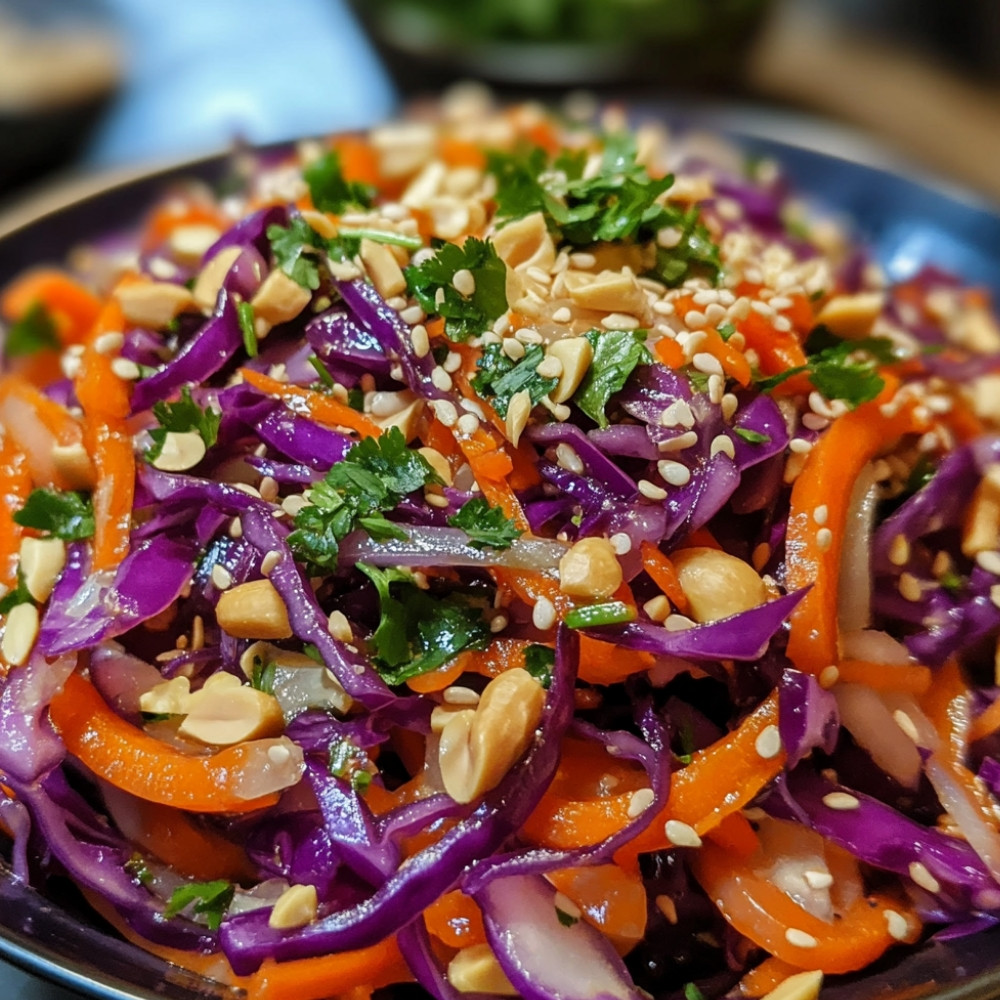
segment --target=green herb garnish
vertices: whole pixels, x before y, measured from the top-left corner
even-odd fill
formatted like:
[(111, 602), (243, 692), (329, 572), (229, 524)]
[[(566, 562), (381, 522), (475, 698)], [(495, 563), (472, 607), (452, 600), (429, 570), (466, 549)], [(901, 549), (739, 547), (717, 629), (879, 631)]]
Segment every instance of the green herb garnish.
[(555, 661), (555, 651), (549, 647), (538, 644), (531, 644), (525, 648), (524, 657), (525, 669), (533, 677), (547, 690), (551, 685), (553, 668)]
[(375, 192), (370, 186), (359, 182), (348, 181), (344, 178), (339, 154), (331, 149), (303, 170), (303, 176), (308, 186), (314, 207), (319, 211), (340, 214), (352, 206), (367, 208), (371, 206)]
[(252, 303), (245, 301), (238, 303), (237, 310), (238, 320), (245, 350), (248, 356), (252, 358), (258, 356), (258, 342), (255, 330), (255, 322), (254, 309)]
[(611, 396), (622, 389), (635, 368), (652, 360), (645, 346), (646, 332), (641, 330), (604, 332), (593, 330), (585, 335), (593, 349), (593, 360), (587, 373), (573, 397), (573, 402), (602, 428), (609, 426), (606, 409)]
[(506, 549), (523, 534), (512, 519), (508, 518), (500, 508), (492, 506), (483, 497), (477, 497), (466, 502), (456, 514), (447, 518), (447, 522), (450, 526), (462, 529), (469, 537), (469, 544), (476, 548)]
[(605, 603), (582, 606), (573, 609), (565, 615), (564, 621), (567, 626), (573, 628), (581, 628), (619, 624), (630, 622), (636, 618), (636, 611), (634, 607), (619, 601), (614, 601)]
[(89, 538), (94, 534), (95, 524), (91, 500), (80, 493), (39, 488), (32, 491), (23, 507), (12, 516), (17, 524), (34, 529), (67, 541), (74, 541)]
[(206, 923), (210, 930), (218, 929), (234, 895), (234, 886), (226, 880), (216, 880), (208, 882), (194, 882), (183, 885), (174, 890), (164, 910), (164, 916), (168, 918), (174, 917), (193, 904), (193, 913), (204, 917)]
[(169, 432), (182, 433), (194, 431), (198, 433), (207, 448), (213, 447), (217, 439), (222, 416), (220, 412), (210, 407), (203, 408), (192, 400), (191, 389), (185, 386), (181, 391), (181, 398), (174, 403), (158, 402), (153, 405), (153, 412), (160, 424), (158, 428), (151, 429), (149, 433), (153, 443), (146, 453), (147, 460), (153, 462), (160, 454)]
[(768, 443), (772, 440), (769, 435), (749, 429), (734, 426), (733, 431), (738, 437), (751, 444), (759, 444)]
[(502, 350), (502, 345), (493, 343), (486, 346), (477, 364), (479, 373), (472, 379), (472, 384), (479, 396), (487, 397), (500, 417), (505, 417), (512, 397), (522, 390), (528, 391), (533, 406), (556, 387), (558, 379), (539, 376), (536, 369), (544, 358), (544, 350), (540, 345), (534, 344), (527, 347), (524, 356), (515, 362)]

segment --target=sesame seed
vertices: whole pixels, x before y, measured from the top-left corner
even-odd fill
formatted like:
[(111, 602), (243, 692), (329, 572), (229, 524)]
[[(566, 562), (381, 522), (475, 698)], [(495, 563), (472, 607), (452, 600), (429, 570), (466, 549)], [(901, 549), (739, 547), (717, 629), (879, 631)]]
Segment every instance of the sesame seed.
[(813, 412), (807, 412), (802, 417), (802, 424), (806, 429), (814, 431), (820, 431), (829, 426), (829, 419)]
[(229, 526), (228, 531), (229, 537), (236, 539), (241, 538), (243, 534), (242, 522), (239, 517), (234, 517)]
[(749, 314), (751, 307), (750, 300), (745, 297), (739, 297), (728, 307), (727, 314), (730, 319), (738, 321), (745, 320)]
[(824, 795), (822, 801), (829, 808), (838, 811), (850, 811), (858, 809), (860, 805), (860, 801), (854, 795), (844, 792), (835, 791)]
[(717, 373), (709, 374), (708, 383), (708, 394), (710, 402), (714, 405), (720, 405), (725, 393), (725, 381), (723, 375)]
[(788, 318), (782, 315), (776, 315), (772, 321), (773, 328), (780, 332), (789, 332), (792, 328), (792, 323)]
[(497, 634), (503, 631), (509, 623), (508, 615), (500, 613), (491, 618), (489, 625), (491, 633)]
[(703, 842), (693, 826), (679, 820), (671, 819), (666, 822), (664, 829), (667, 840), (673, 845), (679, 847), (700, 847)]
[(514, 337), (504, 338), (502, 345), (503, 353), (513, 360), (519, 360), (524, 357), (526, 351), (523, 343)]
[(534, 606), (532, 613), (532, 622), (535, 627), (542, 631), (547, 631), (554, 626), (556, 619), (556, 609), (552, 602), (546, 597), (540, 597)]
[(281, 559), (281, 553), (276, 550), (269, 550), (263, 558), (261, 565), (261, 572), (264, 577), (269, 576), (273, 569), (277, 566)]
[(808, 454), (812, 449), (813, 445), (810, 441), (800, 438), (792, 438), (789, 443), (789, 450), (793, 453), (803, 455)]
[(703, 373), (711, 375), (723, 375), (723, 369), (718, 359), (709, 353), (699, 352), (694, 355), (692, 361), (695, 368)]
[(536, 368), (536, 374), (543, 378), (558, 378), (562, 375), (563, 369), (563, 365), (559, 358), (554, 355), (546, 355)]
[(426, 315), (424, 311), (420, 305), (416, 304), (407, 307), (400, 311), (399, 315), (402, 320), (409, 325), (413, 326), (422, 323)]
[(258, 488), (262, 499), (268, 502), (274, 502), (277, 498), (279, 490), (279, 486), (276, 480), (270, 476), (263, 476)]
[(610, 535), (609, 542), (616, 555), (624, 555), (631, 551), (633, 542), (631, 538), (627, 533), (621, 532)]
[(892, 714), (894, 720), (899, 727), (910, 739), (916, 743), (919, 739), (919, 733), (913, 720), (906, 712), (901, 709), (896, 709)]
[(896, 566), (903, 566), (909, 561), (910, 555), (910, 545), (906, 537), (902, 534), (898, 534), (893, 538), (888, 555), (889, 561)]
[(479, 693), (469, 688), (461, 686), (451, 686), (444, 689), (442, 693), (442, 699), (446, 704), (457, 705), (476, 705), (480, 702), (480, 697)]
[(915, 861), (910, 863), (908, 870), (911, 879), (919, 886), (929, 892), (934, 893), (940, 892), (941, 888), (941, 884), (931, 873), (921, 861)]
[(551, 283), (552, 277), (550, 273), (537, 266), (529, 266), (526, 270), (527, 276), (539, 283), (545, 285)]
[(658, 443), (658, 450), (661, 452), (672, 452), (684, 450), (696, 444), (698, 440), (697, 432), (691, 431), (686, 432)]
[(773, 725), (768, 725), (758, 735), (754, 744), (755, 750), (760, 757), (766, 760), (772, 759), (780, 753), (782, 748), (781, 738), (778, 728)]
[(557, 890), (553, 898), (555, 908), (570, 918), (577, 920), (581, 919), (582, 913), (578, 905), (563, 893)]
[(130, 381), (138, 379), (140, 375), (140, 371), (136, 363), (130, 360), (119, 357), (112, 361), (110, 367), (112, 372), (119, 378), (126, 381)]
[(221, 591), (229, 588), (232, 584), (232, 577), (227, 568), (217, 563), (213, 565), (210, 576), (211, 580), (215, 587)]
[(653, 311), (659, 315), (664, 316), (674, 315), (675, 311), (675, 307), (672, 302), (665, 300), (660, 300), (652, 304)]
[(800, 948), (814, 948), (819, 944), (816, 938), (810, 934), (798, 928), (790, 927), (785, 932), (785, 939), (792, 946)]
[(814, 508), (813, 515), (813, 519), (816, 524), (822, 526), (827, 524), (829, 514), (829, 510), (827, 504), (820, 504)]
[(462, 435), (469, 436), (475, 434), (479, 427), (480, 423), (479, 418), (471, 413), (466, 413), (457, 419), (457, 428)]
[(1000, 576), (1000, 552), (992, 550), (977, 553), (975, 557), (975, 561), (980, 568), (989, 573), (996, 576)]
[(464, 268), (455, 272), (452, 281), (453, 288), (462, 295), (468, 298), (474, 294), (476, 289), (476, 283), (475, 278), (470, 270)]
[(768, 303), (758, 300), (754, 300), (750, 302), (750, 308), (755, 312), (764, 317), (768, 318), (772, 316), (774, 311)]
[(839, 670), (835, 665), (830, 665), (822, 669), (819, 675), (819, 682), (821, 687), (828, 690), (834, 686), (839, 681)]
[(638, 328), (640, 324), (639, 319), (632, 315), (621, 313), (610, 313), (601, 320), (601, 326), (608, 330), (623, 331), (633, 330)]
[(285, 765), (290, 758), (291, 754), (289, 750), (285, 745), (278, 743), (270, 746), (267, 751), (267, 755), (270, 761), (277, 766)]
[(626, 815), (630, 818), (636, 818), (644, 812), (653, 804), (654, 798), (654, 794), (652, 788), (642, 788), (637, 790), (631, 795)]
[(667, 496), (667, 491), (646, 479), (640, 479), (638, 483), (638, 489), (641, 494), (647, 498), (653, 500), (664, 500)]
[(653, 621), (663, 622), (670, 613), (670, 603), (667, 597), (663, 595), (658, 595), (644, 603), (643, 609), (647, 616)]
[(431, 405), (438, 420), (447, 427), (453, 427), (457, 423), (458, 415), (456, 408), (449, 400), (432, 400)]
[(923, 591), (920, 581), (912, 574), (905, 572), (900, 575), (897, 587), (900, 594), (905, 600), (913, 602), (918, 602), (922, 599)]
[(570, 254), (570, 262), (573, 267), (585, 270), (592, 268), (596, 265), (596, 257), (591, 254), (583, 252)]
[(662, 413), (660, 419), (661, 425), (665, 427), (682, 426), (689, 429), (694, 426), (695, 419), (688, 403), (681, 399), (670, 404)]
[(450, 391), (454, 385), (450, 375), (444, 369), (439, 366), (435, 366), (432, 370), (431, 375), (431, 380), (434, 386), (442, 391)]
[(706, 320), (709, 326), (716, 327), (722, 323), (726, 319), (727, 313), (727, 309), (716, 301), (707, 306), (705, 310)]
[(327, 630), (331, 636), (341, 642), (350, 642), (353, 638), (353, 632), (349, 622), (343, 612), (336, 609), (329, 614), (327, 625)]
[(448, 499), (439, 493), (433, 493), (429, 490), (425, 490), (424, 499), (430, 506), (441, 509), (448, 507), (450, 503)]
[(995, 584), (991, 586), (989, 593), (990, 599), (994, 606), (1000, 608), (1000, 584)]
[(692, 332), (682, 331), (677, 337), (677, 341), (684, 350), (685, 359), (691, 359), (693, 356), (707, 339), (707, 334), (703, 331), (696, 331)]
[(733, 393), (725, 393), (720, 402), (723, 419), (727, 421), (731, 419), (735, 413), (738, 407), (738, 399)]
[(698, 306), (705, 306), (717, 302), (718, 298), (718, 293), (713, 289), (702, 289), (692, 294), (692, 299)]
[(834, 879), (831, 873), (827, 871), (815, 870), (807, 870), (803, 873), (803, 877), (809, 887), (818, 890), (829, 888), (833, 884)]
[(823, 527), (818, 530), (816, 536), (816, 543), (820, 551), (826, 551), (833, 545), (833, 533), (829, 528)]
[(500, 316), (494, 323), (492, 329), (493, 333), (501, 337), (510, 329), (510, 320), (509, 315), (505, 313)]
[(668, 226), (658, 230), (656, 236), (656, 241), (659, 246), (666, 249), (670, 249), (677, 246), (683, 237), (683, 232), (679, 227), (673, 226)]
[(698, 310), (690, 310), (684, 315), (683, 320), (686, 326), (692, 330), (699, 330), (705, 327), (707, 323), (707, 319), (704, 313)]
[(443, 369), (450, 374), (459, 370), (462, 366), (462, 356), (456, 352), (449, 351), (442, 364)]
[(568, 307), (562, 306), (553, 312), (552, 316), (552, 320), (557, 323), (568, 323), (572, 318), (572, 312)]
[(690, 481), (691, 475), (690, 471), (687, 466), (679, 462), (664, 459), (657, 462), (657, 469), (661, 477), (669, 484), (675, 486), (684, 486)]
[(106, 356), (113, 354), (119, 351), (124, 344), (124, 337), (123, 333), (114, 331), (109, 331), (98, 336), (94, 342), (94, 348), (97, 353)]
[(60, 358), (60, 366), (64, 377), (70, 380), (75, 380), (78, 376), (82, 367), (82, 361), (80, 357), (76, 355), (72, 355), (65, 351)]
[(712, 441), (710, 447), (710, 458), (720, 453), (724, 453), (732, 460), (735, 456), (735, 447), (733, 441), (726, 434), (718, 434)]
[(557, 464), (561, 467), (579, 475), (584, 473), (585, 467), (583, 462), (574, 448), (564, 442), (560, 442), (556, 448), (556, 458)]
[(670, 925), (676, 925), (678, 921), (678, 916), (675, 903), (669, 896), (663, 895), (657, 895), (654, 901), (657, 908)]
[(663, 624), (667, 631), (676, 632), (685, 631), (695, 627), (697, 623), (683, 614), (671, 614), (664, 620)]
[(884, 914), (889, 935), (895, 940), (900, 941), (904, 941), (909, 932), (909, 924), (905, 917), (898, 912), (892, 909), (885, 909)]

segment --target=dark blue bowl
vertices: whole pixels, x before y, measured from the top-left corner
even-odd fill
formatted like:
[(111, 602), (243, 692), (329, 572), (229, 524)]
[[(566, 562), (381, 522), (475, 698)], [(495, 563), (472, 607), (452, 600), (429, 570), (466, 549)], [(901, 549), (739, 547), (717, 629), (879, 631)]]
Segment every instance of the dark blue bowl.
[[(680, 127), (710, 127), (734, 136), (750, 153), (771, 156), (781, 163), (801, 195), (853, 220), (858, 236), (872, 247), (875, 257), (894, 279), (904, 278), (929, 263), (990, 289), (1000, 302), (1000, 211), (971, 194), (906, 169), (852, 133), (810, 120), (754, 109), (671, 108), (649, 106), (636, 108), (636, 118), (667, 118)], [(71, 886), (46, 897), (15, 882), (0, 856), (0, 956), (40, 976), (100, 1000), (236, 1000), (241, 994), (171, 966), (121, 939), (86, 907)], [(163, 188), (188, 177), (217, 182), (229, 172), (229, 156), (220, 155), (151, 173), (60, 202), (58, 194), (50, 196), (47, 210), (6, 230), (0, 219), (0, 286), (28, 266), (61, 261), (74, 245), (134, 227)], [(890, 955), (861, 975), (837, 978), (823, 987), (822, 1000), (992, 1000), (1000, 996), (1000, 927), (986, 933), (950, 942), (929, 942), (916, 951)]]

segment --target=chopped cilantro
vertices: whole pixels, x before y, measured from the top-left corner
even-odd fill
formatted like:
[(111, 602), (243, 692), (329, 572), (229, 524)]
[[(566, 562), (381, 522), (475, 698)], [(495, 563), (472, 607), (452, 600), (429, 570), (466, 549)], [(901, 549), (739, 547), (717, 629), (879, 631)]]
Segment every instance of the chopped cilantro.
[(270, 243), (272, 253), (280, 269), (302, 287), (312, 290), (318, 289), (320, 282), (319, 266), (321, 261), (320, 254), (328, 249), (327, 243), (301, 216), (296, 216), (291, 219), (288, 228), (273, 224), (267, 228), (266, 235)]
[(162, 450), (168, 432), (187, 432), (196, 431), (205, 443), (206, 448), (212, 447), (216, 442), (221, 421), (221, 413), (210, 407), (203, 408), (193, 401), (190, 389), (186, 386), (182, 389), (180, 398), (176, 403), (158, 402), (153, 405), (153, 412), (161, 426), (149, 431), (153, 443), (146, 453), (147, 460), (152, 461), (158, 457)]
[(33, 603), (34, 599), (27, 588), (22, 573), (18, 567), (17, 578), (17, 583), (14, 588), (6, 593), (0, 601), (0, 615), (6, 615), (17, 605), (28, 603)]
[[(409, 293), (414, 296), (426, 313), (438, 315), (445, 319), (445, 336), (454, 341), (463, 341), (483, 333), (507, 310), (506, 285), (506, 267), (490, 241), (469, 237), (462, 246), (446, 242), (438, 248), (435, 255), (419, 265), (406, 268), (404, 272)], [(461, 269), (471, 272), (475, 286), (471, 294), (467, 296), (458, 291), (453, 284), (454, 277)]]
[(730, 322), (724, 322), (718, 326), (717, 331), (724, 342), (727, 341), (737, 332), (734, 324)]
[(525, 668), (530, 675), (540, 682), (543, 688), (548, 689), (551, 685), (555, 656), (554, 650), (549, 647), (538, 644), (531, 644), (525, 648), (524, 655)]
[(819, 325), (810, 335), (805, 344), (809, 363), (757, 381), (762, 391), (768, 391), (797, 374), (806, 373), (815, 388), (828, 399), (840, 399), (853, 408), (875, 399), (885, 386), (884, 381), (877, 371), (877, 365), (895, 362), (894, 346), (888, 338), (871, 337), (854, 340), (841, 340), (824, 327)]
[(650, 362), (651, 358), (645, 346), (646, 332), (642, 330), (601, 332), (594, 330), (585, 335), (593, 348), (594, 354), (590, 369), (573, 397), (573, 402), (602, 428), (609, 425), (606, 408), (611, 396), (623, 388), (628, 378), (637, 365)]
[(577, 923), (578, 923), (579, 918), (560, 909), (558, 905), (555, 908), (557, 918), (560, 924), (565, 927), (571, 927)]
[(362, 767), (367, 761), (367, 754), (348, 738), (342, 738), (330, 745), (328, 759), (328, 770), (332, 776), (340, 778), (348, 778), (357, 767)]
[(274, 695), (274, 683), (276, 675), (277, 665), (274, 661), (265, 661), (259, 656), (254, 656), (250, 680), (251, 687), (264, 693)]
[(22, 316), (8, 326), (4, 346), (4, 353), (10, 358), (28, 356), (43, 350), (60, 350), (60, 344), (55, 323), (45, 306), (40, 302), (34, 302)]
[(482, 607), (461, 594), (434, 596), (418, 587), (409, 573), (394, 568), (382, 569), (361, 563), (357, 566), (374, 583), (380, 599), (380, 622), (370, 639), (376, 669), (388, 684), (395, 685), (444, 665), (465, 649), (482, 649), (490, 642), (491, 635)]
[(17, 524), (34, 529), (67, 541), (83, 540), (92, 536), (95, 529), (93, 510), (89, 499), (79, 493), (38, 488), (32, 491), (23, 507), (12, 516)]
[(164, 910), (164, 916), (168, 918), (174, 917), (193, 904), (193, 913), (204, 917), (206, 923), (210, 930), (218, 929), (234, 895), (234, 886), (226, 880), (216, 880), (208, 882), (194, 882), (185, 884), (174, 890)]
[(684, 1000), (705, 1000), (704, 994), (694, 982), (688, 982), (683, 987)]
[(258, 353), (258, 342), (255, 329), (254, 307), (249, 301), (243, 301), (238, 304), (237, 309), (238, 320), (246, 353), (251, 358), (256, 357)]
[(364, 795), (372, 783), (372, 776), (370, 772), (363, 769), (359, 769), (352, 774), (351, 779), (351, 788), (360, 795)]
[(540, 211), (559, 242), (577, 248), (607, 241), (654, 245), (658, 231), (667, 228), (677, 229), (681, 235), (673, 247), (656, 247), (655, 261), (648, 273), (668, 284), (677, 285), (694, 269), (716, 280), (721, 267), (719, 252), (694, 207), (684, 210), (663, 203), (662, 196), (672, 186), (673, 176), (651, 179), (645, 167), (638, 163), (634, 137), (626, 134), (607, 136), (599, 170), (593, 176), (585, 176), (586, 152), (562, 152), (553, 160), (540, 148), (527, 147), (512, 153), (494, 152), (488, 155), (487, 166), (497, 181), (497, 218), (509, 221)]
[(323, 247), (331, 259), (340, 262), (352, 261), (360, 252), (361, 238), (351, 233), (338, 233), (335, 237), (323, 240)]
[(507, 356), (500, 344), (487, 344), (477, 364), (478, 373), (472, 380), (473, 387), (484, 398), (489, 397), (494, 408), (501, 417), (505, 417), (512, 397), (522, 390), (528, 390), (533, 406), (558, 385), (558, 378), (548, 378), (538, 375), (537, 368), (544, 358), (544, 349), (536, 344), (528, 346), (523, 357), (516, 362)]
[(142, 855), (136, 853), (125, 863), (124, 868), (126, 872), (143, 886), (149, 885), (153, 879), (153, 873), (151, 872), (145, 859)]
[(378, 243), (400, 246), (412, 252), (421, 249), (424, 241), (418, 236), (411, 236), (394, 231), (352, 227), (347, 229), (342, 229), (339, 235), (343, 238), (354, 238), (359, 241), (365, 239)]
[(618, 601), (580, 606), (571, 610), (565, 615), (564, 622), (569, 628), (582, 628), (626, 623), (632, 621), (636, 618), (636, 612), (634, 606)]
[(320, 381), (325, 387), (330, 388), (334, 386), (335, 382), (334, 378), (325, 364), (317, 355), (313, 354), (308, 359), (309, 363), (317, 373)]
[(742, 439), (747, 442), (753, 444), (761, 444), (771, 442), (770, 436), (766, 434), (749, 429), (738, 427), (734, 427), (733, 432)]
[(367, 185), (359, 182), (348, 181), (344, 178), (339, 154), (335, 150), (331, 150), (304, 168), (303, 176), (308, 186), (314, 207), (319, 211), (340, 214), (352, 206), (367, 208), (371, 206), (374, 195), (373, 189)]
[(324, 665), (324, 661), (321, 653), (315, 644), (308, 643), (303, 645), (302, 653), (320, 665)]
[(294, 530), (288, 540), (294, 551), (319, 567), (335, 569), (340, 541), (358, 526), (376, 540), (401, 539), (406, 537), (400, 527), (385, 518), (384, 512), (393, 510), (406, 495), (439, 480), (423, 456), (408, 447), (401, 431), (394, 427), (378, 438), (368, 438), (351, 448), (343, 460), (333, 466), (322, 481), (311, 489), (311, 503), (296, 514)]
[(961, 576), (952, 569), (944, 571), (937, 579), (941, 587), (953, 595), (957, 595), (962, 588), (963, 584), (963, 580)]
[(466, 502), (456, 514), (447, 518), (447, 522), (450, 526), (462, 529), (469, 537), (469, 545), (480, 549), (488, 547), (495, 549), (507, 549), (522, 533), (514, 521), (506, 516), (501, 508), (491, 506), (487, 500), (478, 496)]

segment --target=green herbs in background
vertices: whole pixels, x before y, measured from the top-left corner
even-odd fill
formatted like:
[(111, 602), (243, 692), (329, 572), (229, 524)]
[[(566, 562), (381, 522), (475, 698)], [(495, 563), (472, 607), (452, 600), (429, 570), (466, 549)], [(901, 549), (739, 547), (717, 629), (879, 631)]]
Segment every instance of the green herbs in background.
[(352, 207), (367, 208), (371, 206), (375, 193), (373, 189), (366, 184), (347, 181), (343, 175), (340, 158), (336, 151), (330, 150), (304, 169), (303, 176), (307, 184), (314, 207), (319, 211), (340, 214)]
[(332, 389), (335, 384), (335, 381), (331, 373), (323, 361), (315, 353), (308, 358), (309, 364), (313, 367), (317, 374), (321, 384), (328, 389)]
[[(633, 135), (607, 135), (599, 169), (593, 176), (585, 171), (588, 158), (586, 151), (563, 151), (553, 159), (543, 150), (534, 146), (510, 153), (496, 151), (488, 155), (488, 169), (497, 180), (497, 215), (501, 221), (511, 221), (540, 211), (558, 243), (581, 249), (601, 242), (624, 242), (651, 248), (647, 274), (673, 287), (695, 272), (716, 281), (722, 268), (718, 248), (701, 222), (696, 207), (683, 209), (664, 203), (663, 197), (673, 183), (672, 174), (654, 180), (636, 159), (636, 145)], [(671, 231), (675, 238), (668, 247), (656, 239), (662, 230)]]
[(891, 364), (897, 359), (892, 341), (882, 337), (870, 337), (854, 340), (845, 340), (837, 337), (824, 326), (816, 326), (805, 343), (808, 364), (756, 381), (761, 391), (769, 391), (795, 375), (807, 374), (815, 389), (828, 399), (842, 401), (852, 408), (875, 399), (884, 388), (885, 382), (877, 371), (879, 365)]
[(311, 290), (319, 289), (321, 254), (326, 251), (326, 241), (299, 216), (294, 216), (287, 227), (269, 225), (266, 232), (276, 263), (285, 274), (301, 286)]
[(237, 307), (237, 316), (245, 350), (249, 358), (257, 357), (258, 352), (258, 342), (255, 329), (255, 323), (254, 306), (249, 302), (245, 301), (239, 303)]
[(296, 514), (295, 527), (288, 540), (294, 552), (316, 566), (332, 570), (336, 568), (339, 544), (346, 535), (359, 527), (376, 540), (403, 539), (407, 536), (400, 527), (385, 518), (384, 513), (393, 510), (405, 496), (439, 480), (423, 456), (408, 447), (401, 431), (395, 427), (377, 438), (368, 438), (351, 448), (343, 460), (332, 467), (323, 480), (310, 490), (311, 503)]
[(646, 332), (640, 330), (603, 332), (594, 330), (585, 335), (594, 350), (593, 359), (589, 370), (573, 397), (573, 402), (603, 429), (610, 425), (605, 411), (611, 396), (622, 389), (634, 369), (640, 364), (647, 364), (652, 360), (645, 346)]
[(59, 350), (61, 346), (54, 321), (44, 305), (40, 302), (36, 302), (18, 319), (8, 326), (4, 343), (4, 354), (9, 358), (29, 356), (44, 350)]
[(164, 916), (168, 918), (175, 917), (190, 906), (194, 915), (203, 917), (208, 928), (213, 931), (219, 928), (234, 895), (234, 886), (226, 880), (216, 880), (208, 882), (194, 882), (183, 885), (174, 890), (164, 909)]
[(484, 649), (493, 637), (483, 614), (483, 605), (460, 593), (438, 596), (418, 587), (410, 572), (393, 568), (383, 569), (360, 563), (357, 567), (374, 583), (380, 599), (380, 622), (369, 641), (376, 669), (388, 685), (398, 685), (413, 677), (443, 666), (465, 649)]
[[(405, 269), (408, 293), (415, 297), (426, 313), (444, 318), (446, 336), (453, 341), (465, 341), (486, 331), (508, 308), (506, 293), (506, 265), (498, 256), (492, 242), (469, 237), (461, 247), (447, 242), (438, 247), (435, 255), (422, 263)], [(472, 275), (468, 287), (454, 280), (457, 273), (465, 271)]]
[(500, 508), (491, 506), (488, 501), (481, 497), (476, 497), (466, 502), (456, 514), (448, 517), (447, 522), (450, 526), (462, 529), (468, 536), (470, 545), (479, 549), (485, 548), (502, 549), (509, 548), (513, 542), (521, 536), (522, 532), (513, 520), (507, 517)]
[(94, 515), (90, 499), (80, 493), (39, 488), (32, 491), (23, 507), (12, 516), (15, 523), (67, 541), (82, 540), (93, 536), (95, 528)]
[(524, 665), (527, 672), (539, 682), (546, 690), (551, 686), (552, 676), (555, 660), (555, 651), (549, 647), (538, 644), (533, 644), (526, 647), (524, 653)]
[(548, 378), (538, 375), (537, 368), (544, 358), (544, 350), (540, 345), (534, 344), (528, 346), (523, 357), (516, 362), (504, 352), (501, 344), (486, 345), (478, 362), (478, 373), (471, 381), (478, 395), (488, 399), (501, 417), (505, 417), (512, 397), (522, 390), (528, 390), (532, 405), (536, 404), (558, 384), (558, 378)]
[(183, 387), (179, 400), (173, 403), (159, 402), (153, 405), (153, 412), (160, 425), (149, 432), (154, 444), (146, 451), (146, 459), (152, 462), (160, 455), (168, 432), (178, 433), (197, 432), (204, 442), (206, 449), (212, 447), (216, 442), (221, 421), (221, 413), (211, 407), (203, 408), (193, 401), (189, 387)]

